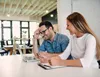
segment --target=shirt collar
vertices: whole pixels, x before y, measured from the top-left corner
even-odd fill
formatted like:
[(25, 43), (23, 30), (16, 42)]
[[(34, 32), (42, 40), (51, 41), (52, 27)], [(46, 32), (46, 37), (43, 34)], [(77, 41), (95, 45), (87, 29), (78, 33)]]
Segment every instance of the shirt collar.
[(57, 39), (58, 33), (55, 33), (54, 40), (52, 41), (56, 41)]
[[(55, 33), (55, 34), (53, 42), (57, 40), (58, 33)], [(52, 41), (48, 40), (46, 41), (50, 42)]]

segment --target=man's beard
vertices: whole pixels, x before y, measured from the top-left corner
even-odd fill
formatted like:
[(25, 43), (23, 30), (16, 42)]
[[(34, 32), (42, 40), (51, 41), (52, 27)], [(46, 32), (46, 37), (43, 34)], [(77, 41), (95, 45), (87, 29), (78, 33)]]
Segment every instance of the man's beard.
[(41, 36), (45, 39), (43, 40), (50, 40), (50, 36), (44, 35), (46, 36)]

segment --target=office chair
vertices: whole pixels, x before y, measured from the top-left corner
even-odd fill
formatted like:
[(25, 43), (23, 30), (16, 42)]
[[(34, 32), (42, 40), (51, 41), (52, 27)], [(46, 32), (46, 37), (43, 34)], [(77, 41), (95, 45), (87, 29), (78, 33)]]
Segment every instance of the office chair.
[(28, 39), (28, 43), (25, 45), (30, 46), (30, 39)]
[(0, 53), (2, 57), (4, 54), (8, 55), (9, 51), (10, 50), (5, 50), (3, 47), (5, 44), (3, 39), (1, 42), (1, 48)]
[[(32, 47), (31, 43), (29, 42), (32, 40), (28, 39), (28, 44), (27, 42), (26, 46), (31, 47)], [(32, 50), (30, 49), (26, 49), (26, 53), (31, 53)]]
[(9, 41), (6, 41), (6, 45), (9, 45), (8, 42)]
[(0, 54), (2, 57), (5, 53), (5, 50), (0, 49)]

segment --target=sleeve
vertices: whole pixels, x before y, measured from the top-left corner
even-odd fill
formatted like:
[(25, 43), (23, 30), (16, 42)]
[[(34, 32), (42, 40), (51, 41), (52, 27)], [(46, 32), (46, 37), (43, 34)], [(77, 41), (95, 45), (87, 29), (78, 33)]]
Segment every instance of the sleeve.
[(86, 43), (86, 48), (85, 53), (83, 57), (84, 58), (80, 58), (81, 63), (83, 67), (90, 67), (91, 64), (94, 57), (96, 57), (96, 41), (94, 37), (92, 36), (91, 36), (87, 38)]
[(45, 41), (43, 41), (43, 42), (39, 48), (39, 52), (46, 51), (45, 45)]
[(66, 48), (63, 53), (59, 55), (60, 58), (64, 60), (68, 58), (70, 54), (71, 50), (71, 38), (68, 45)]
[(66, 35), (66, 37), (62, 39), (61, 44), (62, 51), (64, 51), (68, 45), (69, 43), (69, 39)]

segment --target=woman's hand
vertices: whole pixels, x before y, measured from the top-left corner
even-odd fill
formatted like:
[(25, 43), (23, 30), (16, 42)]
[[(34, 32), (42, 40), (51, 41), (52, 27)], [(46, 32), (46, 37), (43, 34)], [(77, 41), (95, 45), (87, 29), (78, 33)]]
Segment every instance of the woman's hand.
[(58, 56), (54, 57), (53, 57), (48, 61), (50, 65), (55, 66), (66, 66), (65, 60), (63, 60)]

